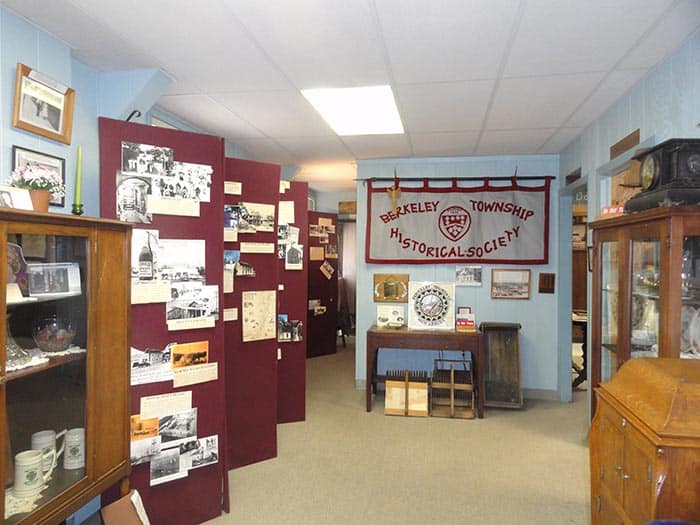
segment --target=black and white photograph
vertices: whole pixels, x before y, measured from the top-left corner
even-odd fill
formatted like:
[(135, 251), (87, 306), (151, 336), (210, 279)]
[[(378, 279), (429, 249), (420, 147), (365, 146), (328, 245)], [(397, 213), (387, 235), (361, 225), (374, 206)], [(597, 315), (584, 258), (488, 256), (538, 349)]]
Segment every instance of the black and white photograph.
[(65, 143), (70, 145), (71, 139), (74, 99), (74, 90), (19, 62), (17, 67), (13, 114), (13, 126)]
[(491, 296), (492, 299), (514, 299), (527, 300), (530, 296), (530, 270), (508, 269), (492, 269)]
[(134, 228), (132, 231), (131, 254), (131, 279), (137, 281), (150, 281), (160, 279), (159, 256), (159, 230), (140, 229)]
[(197, 446), (187, 452), (190, 457), (191, 468), (193, 469), (217, 463), (219, 458), (218, 435), (208, 436), (209, 437), (200, 438), (197, 442)]
[(151, 457), (150, 468), (150, 486), (156, 485), (182, 478), (187, 476), (187, 469), (182, 469), (180, 463), (180, 456), (179, 447), (175, 447), (166, 450), (162, 450), (158, 455)]
[(161, 452), (161, 439), (159, 435), (155, 437), (151, 437), (139, 440), (131, 440), (130, 449), (131, 465), (136, 465), (150, 461), (152, 456), (155, 456)]
[(116, 210), (118, 219), (126, 222), (150, 224), (152, 221), (152, 215), (148, 213), (147, 204), (147, 197), (151, 191), (151, 178), (123, 172), (117, 170), (116, 177)]
[(255, 267), (250, 263), (240, 260), (235, 263), (234, 275), (238, 277), (256, 277), (256, 272)]
[(285, 266), (285, 270), (303, 270), (303, 246), (298, 244), (290, 244), (287, 248), (286, 253)]
[(249, 234), (258, 232), (255, 226), (251, 221), (247, 206), (243, 203), (239, 203), (238, 205), (234, 206), (233, 212), (238, 211), (238, 233), (244, 233)]
[(247, 213), (246, 219), (250, 227), (254, 228), (255, 232), (275, 232), (275, 206), (270, 204), (253, 203), (249, 202), (245, 202), (241, 204), (245, 209)]
[(161, 349), (148, 347), (142, 350), (131, 346), (130, 355), (131, 371), (130, 385), (136, 385), (168, 381), (172, 381), (173, 377), (173, 372), (170, 365), (171, 357), (171, 346), (176, 343), (171, 343)]
[(455, 271), (455, 286), (482, 286), (482, 266), (464, 265), (457, 265)]
[(193, 198), (202, 202), (210, 202), (211, 192), (211, 178), (213, 169), (211, 165), (174, 161), (170, 173), (170, 178), (174, 179), (178, 182), (191, 188), (191, 192), (188, 198)]
[(165, 176), (169, 173), (173, 163), (173, 150), (170, 148), (151, 145), (127, 142), (122, 142), (122, 171), (148, 176)]
[[(14, 145), (12, 148), (12, 154), (13, 162), (12, 167), (13, 171), (18, 168), (25, 167), (29, 168), (31, 167), (40, 166), (56, 173), (61, 180), (64, 187), (66, 183), (65, 164), (65, 159), (44, 153), (24, 148)], [(51, 196), (50, 205), (64, 206), (65, 202), (65, 191), (64, 195), (59, 197)]]
[(77, 295), (81, 293), (80, 271), (78, 263), (29, 263), (27, 267), (29, 295), (33, 297), (44, 296), (63, 295), (67, 296), (72, 295)]
[(159, 266), (161, 279), (173, 282), (204, 282), (205, 278), (205, 241), (202, 239), (167, 239), (159, 238), (160, 258)]
[(197, 409), (196, 407), (189, 410), (163, 416), (159, 418), (159, 434), (161, 438), (161, 447), (165, 449), (178, 446), (182, 443), (189, 441), (196, 437), (197, 433)]
[(319, 237), (323, 234), (322, 227), (322, 226), (315, 224), (310, 224), (309, 227), (309, 236), (312, 237)]
[(190, 320), (205, 317), (212, 317), (216, 320), (218, 317), (218, 286), (214, 285), (210, 286), (202, 286), (202, 282), (171, 282), (171, 300), (166, 303), (166, 319), (169, 321), (185, 319)]

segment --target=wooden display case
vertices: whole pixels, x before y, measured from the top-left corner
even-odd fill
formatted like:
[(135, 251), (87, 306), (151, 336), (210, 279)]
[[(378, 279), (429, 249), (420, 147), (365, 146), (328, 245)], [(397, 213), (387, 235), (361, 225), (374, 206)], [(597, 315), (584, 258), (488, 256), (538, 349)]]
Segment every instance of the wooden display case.
[(640, 357), (681, 357), (685, 360), (700, 359), (700, 208), (696, 206), (666, 206), (622, 216), (598, 220), (590, 224), (593, 234), (593, 270), (591, 316), (589, 317), (592, 342), (589, 378), (593, 387), (611, 378), (620, 366), (629, 359)]
[[(129, 461), (129, 427), (130, 225), (120, 222), (0, 208), (0, 257), (8, 263), (0, 266), (0, 281), (9, 285), (0, 287), (0, 300), (6, 304), (0, 321), (0, 339), (8, 341), (0, 350), (0, 440), (5, 450), (0, 459), (0, 478), (6, 491), (0, 502), (0, 511), (4, 524), (57, 524), (98, 494), (119, 482), (122, 495), (128, 491)], [(44, 430), (60, 430), (84, 428), (84, 461), (68, 462), (65, 458), (76, 449), (67, 445), (57, 460), (53, 472), (39, 493), (31, 496), (15, 491), (20, 480), (13, 466), (16, 454), (32, 449), (32, 434)], [(66, 354), (52, 346), (41, 352), (32, 333), (39, 329), (38, 319), (56, 317), (71, 328), (56, 332), (59, 344), (68, 331), (74, 334)], [(27, 499), (35, 499), (35, 508), (23, 506)], [(41, 330), (37, 337), (43, 343)]]
[(593, 525), (624, 524), (644, 524), (656, 520), (669, 519), (695, 522), (700, 521), (700, 420), (697, 407), (700, 402), (700, 361), (659, 358), (642, 358), (628, 361), (613, 378), (596, 389), (598, 405), (590, 432), (591, 514)]

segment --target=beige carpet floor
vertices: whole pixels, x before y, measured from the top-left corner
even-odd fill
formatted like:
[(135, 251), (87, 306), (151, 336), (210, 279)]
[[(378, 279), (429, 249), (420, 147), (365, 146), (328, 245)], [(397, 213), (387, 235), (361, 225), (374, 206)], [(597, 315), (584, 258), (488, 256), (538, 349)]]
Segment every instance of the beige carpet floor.
[(213, 524), (288, 524), (293, 525), (350, 524), (385, 524), (556, 525), (589, 523), (589, 479), (585, 391), (575, 390), (573, 404), (528, 400), (524, 410), (487, 409), (484, 420), (457, 420), (438, 418), (411, 418), (383, 415), (383, 395), (375, 396), (371, 414), (364, 411), (364, 392), (354, 389), (354, 351), (351, 345), (336, 354), (307, 361), (307, 421), (278, 426), (278, 458), (230, 471), (232, 512), (206, 523)]

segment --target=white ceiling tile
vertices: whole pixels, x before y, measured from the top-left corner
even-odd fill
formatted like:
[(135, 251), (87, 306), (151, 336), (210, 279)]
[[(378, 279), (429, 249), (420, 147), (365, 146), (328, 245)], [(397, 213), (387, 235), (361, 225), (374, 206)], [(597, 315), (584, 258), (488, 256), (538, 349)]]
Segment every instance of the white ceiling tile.
[(689, 35), (700, 27), (700, 0), (683, 0), (673, 5), (672, 9), (668, 10), (660, 21), (640, 43), (620, 62), (619, 67), (624, 69), (643, 68), (649, 68), (653, 66), (678, 47)]
[(410, 136), (413, 149), (415, 155), (420, 157), (441, 156), (468, 156), (473, 154), (479, 135), (479, 131), (468, 131), (466, 132), (415, 133)]
[(507, 62), (504, 73), (505, 77), (562, 74), (609, 70), (662, 14), (673, 0), (627, 0), (582, 2), (578, 0), (529, 0)]
[(224, 0), (226, 4), (247, 29), (253, 34), (256, 41), (299, 89), (325, 87), (344, 87), (388, 84), (389, 78), (372, 10), (367, 1), (327, 0), (296, 0), (292, 2), (277, 2), (272, 10), (267, 2), (257, 0)]
[(296, 165), (299, 161), (289, 151), (285, 149), (272, 139), (266, 138), (256, 138), (252, 139), (237, 139), (232, 142), (249, 152), (251, 156), (257, 160), (264, 162), (270, 162), (287, 165)]
[(313, 190), (332, 191), (351, 191), (356, 188), (357, 166), (355, 162), (335, 162), (328, 164), (320, 164), (316, 163), (308, 164), (302, 164), (292, 180), (297, 181), (308, 182), (309, 188)]
[(577, 137), (583, 132), (584, 128), (574, 128), (568, 127), (566, 128), (561, 128), (554, 133), (537, 152), (541, 154), (558, 154), (562, 151)]
[(518, 0), (374, 0), (396, 83), (417, 83), (433, 81), (448, 81), (495, 78), (517, 10)]
[(167, 110), (196, 125), (226, 138), (262, 137), (261, 133), (255, 128), (229, 111), (206, 95), (182, 95), (172, 96), (166, 95), (159, 99), (158, 104)]
[(318, 161), (318, 162), (339, 161), (354, 161), (354, 157), (341, 142), (336, 135), (332, 137), (304, 137), (284, 138), (276, 139), (276, 142), (289, 151), (302, 163)]
[(522, 129), (514, 130), (484, 131), (475, 154), (480, 155), (504, 155), (527, 154), (538, 151), (555, 131), (554, 129)]
[(395, 135), (374, 135), (352, 136), (341, 137), (341, 140), (353, 154), (356, 159), (382, 158), (393, 157), (411, 157), (411, 150), (407, 135), (403, 134)]
[(565, 124), (570, 127), (585, 127), (598, 118), (619, 99), (647, 73), (646, 69), (635, 69), (637, 70), (615, 71), (605, 78), (601, 84), (592, 94), (575, 112)]
[(402, 85), (398, 87), (398, 104), (406, 129), (410, 132), (428, 132), (474, 130), (482, 127), (487, 105), (495, 82), (491, 80), (458, 82)]
[(212, 95), (213, 98), (247, 121), (256, 123), (256, 127), (269, 137), (276, 138), (282, 137), (327, 136), (336, 136), (321, 117), (298, 91), (267, 91), (259, 92), (217, 93)]
[(487, 129), (498, 129), (503, 130), (523, 128), (559, 128), (572, 113), (593, 90), (603, 77), (603, 73), (590, 73), (586, 74), (510, 79), (501, 80), (490, 114), (487, 119)]

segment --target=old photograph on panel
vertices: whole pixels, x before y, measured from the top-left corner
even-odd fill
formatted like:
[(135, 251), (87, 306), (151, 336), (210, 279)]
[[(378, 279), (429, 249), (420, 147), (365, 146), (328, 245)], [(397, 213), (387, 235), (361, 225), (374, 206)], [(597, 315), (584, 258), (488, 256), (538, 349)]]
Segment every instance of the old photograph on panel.
[(151, 178), (147, 176), (143, 176), (132, 173), (128, 173), (116, 171), (116, 214), (118, 219), (126, 222), (151, 224), (152, 220), (152, 216), (147, 209), (147, 197), (151, 191)]
[(196, 407), (189, 410), (163, 416), (159, 418), (159, 434), (161, 437), (162, 448), (168, 448), (177, 446), (196, 437), (197, 433), (197, 409)]
[(173, 150), (170, 148), (145, 144), (126, 142), (122, 142), (122, 171), (152, 176), (162, 176), (167, 175), (171, 168), (173, 161)]
[(203, 282), (205, 278), (205, 241), (202, 239), (195, 240), (177, 239), (165, 239), (161, 238), (159, 241), (160, 251), (160, 265), (161, 278), (173, 282), (190, 282), (192, 281)]

